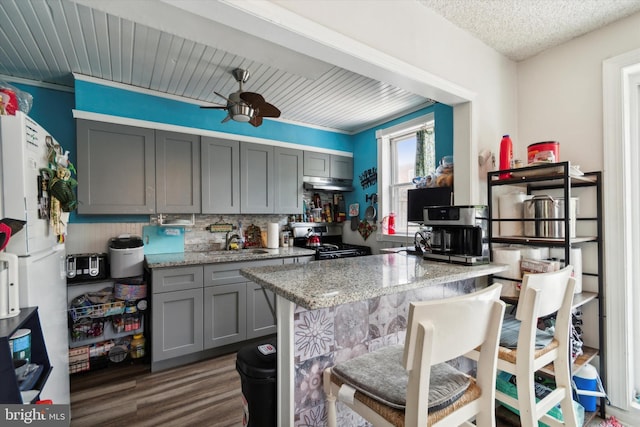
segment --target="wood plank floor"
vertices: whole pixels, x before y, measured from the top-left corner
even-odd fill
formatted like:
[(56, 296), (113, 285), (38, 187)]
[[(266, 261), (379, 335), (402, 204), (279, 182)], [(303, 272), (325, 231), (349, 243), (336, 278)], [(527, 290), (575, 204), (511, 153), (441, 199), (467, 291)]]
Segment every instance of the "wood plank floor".
[[(148, 366), (141, 363), (125, 363), (99, 370), (71, 375), (71, 427), (149, 426), (176, 427), (193, 426), (238, 427), (242, 426), (241, 380), (235, 368), (236, 352), (223, 356), (177, 368), (151, 374)], [(519, 426), (518, 417), (499, 407), (497, 427)], [(590, 427), (599, 426), (602, 420), (597, 418), (589, 423)]]
[(150, 372), (148, 366), (137, 363), (120, 366), (111, 366), (104, 369), (71, 375), (71, 427), (124, 426), (156, 426), (170, 427), (199, 426), (234, 427), (242, 425), (242, 408), (240, 378), (235, 368), (236, 353), (227, 355), (182, 367), (154, 373)]

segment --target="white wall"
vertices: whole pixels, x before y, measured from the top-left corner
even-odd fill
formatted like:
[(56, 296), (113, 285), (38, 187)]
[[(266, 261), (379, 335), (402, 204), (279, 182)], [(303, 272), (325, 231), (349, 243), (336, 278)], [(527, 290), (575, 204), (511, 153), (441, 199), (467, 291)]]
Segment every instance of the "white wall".
[(602, 62), (606, 59), (640, 47), (640, 13), (551, 49), (518, 64), (518, 138), (514, 139), (514, 149), (520, 158), (526, 158), (527, 145), (536, 142), (554, 140), (560, 142), (560, 158), (579, 165), (582, 171), (603, 170), (602, 154), (604, 149), (603, 144)]

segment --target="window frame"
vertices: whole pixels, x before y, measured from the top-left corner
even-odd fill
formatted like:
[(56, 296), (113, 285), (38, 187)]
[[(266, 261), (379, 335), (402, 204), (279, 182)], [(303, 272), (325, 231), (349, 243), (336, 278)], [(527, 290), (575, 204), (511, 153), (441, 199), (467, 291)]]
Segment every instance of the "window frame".
[[(378, 154), (378, 212), (379, 222), (392, 211), (393, 205), (392, 186), (392, 178), (395, 171), (395, 165), (391, 163), (393, 155), (391, 148), (391, 140), (417, 131), (424, 127), (425, 124), (432, 122), (435, 129), (435, 113), (431, 112), (396, 125), (376, 131)], [(376, 241), (387, 241), (409, 243), (413, 244), (413, 233), (407, 229), (403, 230), (396, 229), (396, 233), (392, 235), (384, 234), (381, 225), (376, 232)]]

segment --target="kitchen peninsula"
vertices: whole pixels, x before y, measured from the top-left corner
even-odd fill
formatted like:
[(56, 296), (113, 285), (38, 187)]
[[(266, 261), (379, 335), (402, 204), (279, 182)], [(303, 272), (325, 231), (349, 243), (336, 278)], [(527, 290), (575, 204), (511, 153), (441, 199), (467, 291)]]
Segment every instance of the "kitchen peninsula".
[(240, 271), (242, 275), (276, 294), (278, 357), (278, 426), (295, 426), (304, 419), (320, 421), (324, 413), (324, 399), (321, 376), (324, 368), (384, 346), (403, 342), (407, 324), (409, 302), (443, 298), (471, 292), (486, 285), (486, 276), (504, 271), (506, 266), (495, 264), (468, 266), (429, 261), (404, 253), (387, 254), (312, 262), (301, 264), (247, 268)]

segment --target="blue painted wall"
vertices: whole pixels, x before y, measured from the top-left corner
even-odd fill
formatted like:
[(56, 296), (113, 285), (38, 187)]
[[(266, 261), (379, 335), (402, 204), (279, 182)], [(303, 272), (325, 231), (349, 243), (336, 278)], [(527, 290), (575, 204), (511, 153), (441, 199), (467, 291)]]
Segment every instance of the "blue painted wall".
[(85, 111), (189, 127), (263, 138), (315, 147), (353, 152), (352, 137), (349, 135), (290, 124), (275, 120), (265, 120), (261, 126), (256, 128), (249, 124), (231, 121), (221, 124), (227, 113), (223, 110), (203, 109), (196, 105), (142, 93), (134, 92), (86, 81), (76, 80), (75, 84), (76, 102), (76, 109)]
[(378, 192), (378, 184), (364, 188), (360, 184), (360, 175), (365, 171), (374, 167), (379, 168), (377, 161), (378, 152), (377, 148), (376, 131), (394, 126), (432, 112), (434, 113), (436, 124), (436, 159), (441, 159), (444, 155), (453, 155), (453, 107), (441, 104), (435, 104), (410, 114), (359, 133), (353, 136), (354, 168), (354, 191), (346, 195), (345, 199), (346, 203), (358, 203), (362, 206), (366, 206), (366, 196)]
[[(366, 194), (378, 193), (377, 184), (363, 190), (359, 177), (367, 169), (377, 166), (377, 142), (375, 136), (376, 131), (433, 112), (437, 123), (436, 138), (436, 159), (453, 153), (453, 110), (449, 106), (437, 104), (354, 135), (348, 135), (284, 123), (276, 120), (265, 120), (262, 126), (256, 128), (248, 124), (231, 121), (220, 124), (226, 113), (218, 110), (204, 110), (195, 105), (182, 102), (78, 80), (75, 89), (75, 93), (54, 90), (23, 84), (11, 84), (33, 95), (34, 101), (29, 115), (51, 133), (65, 150), (69, 150), (72, 162), (76, 164), (76, 132), (72, 109), (204, 129), (276, 140), (314, 147), (354, 152), (354, 193), (345, 193), (346, 205), (357, 202), (364, 206)], [(130, 215), (77, 215), (73, 212), (69, 222), (148, 222), (148, 216)]]

